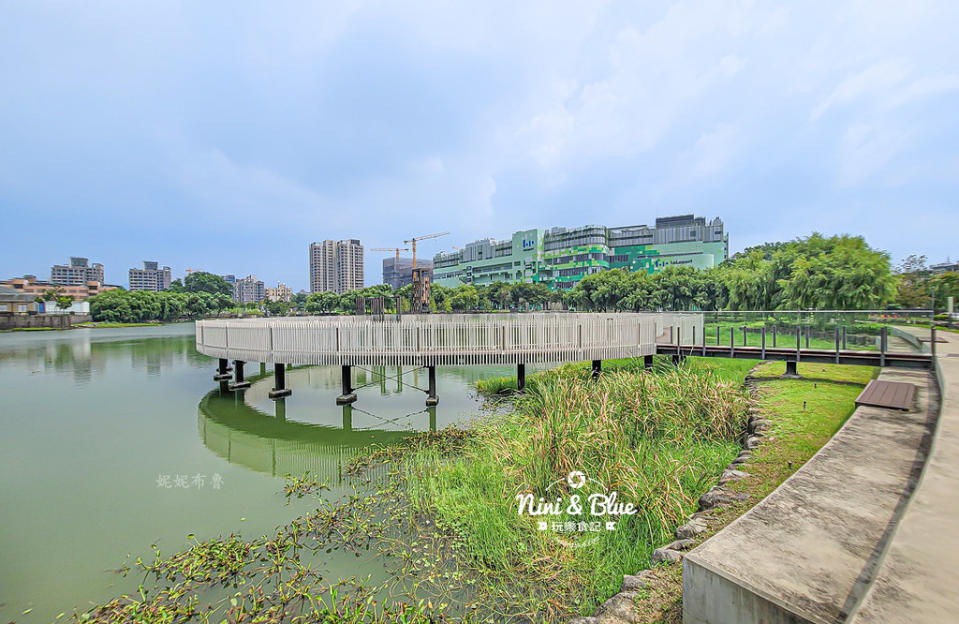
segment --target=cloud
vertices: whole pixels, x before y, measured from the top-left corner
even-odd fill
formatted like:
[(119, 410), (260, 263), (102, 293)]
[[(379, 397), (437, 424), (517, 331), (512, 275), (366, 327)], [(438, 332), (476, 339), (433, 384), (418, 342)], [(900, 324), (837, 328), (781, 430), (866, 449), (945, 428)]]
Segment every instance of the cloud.
[(864, 96), (877, 96), (885, 93), (903, 82), (911, 72), (903, 61), (895, 59), (888, 59), (876, 63), (863, 70), (845, 78), (831, 93), (820, 101), (813, 109), (810, 114), (810, 119), (815, 122), (832, 107), (846, 105)]
[(739, 129), (731, 124), (724, 123), (711, 130), (700, 135), (696, 142), (689, 151), (685, 152), (681, 160), (691, 176), (706, 176), (713, 175), (722, 171), (741, 149), (742, 138)]
[[(221, 268), (304, 286), (306, 244), (316, 239), (358, 237), (370, 246), (392, 246), (419, 232), (451, 230), (451, 237), (423, 244), (423, 254), (485, 236), (507, 236), (515, 229), (589, 223), (640, 223), (680, 212), (724, 217), (733, 248), (782, 231), (757, 222), (803, 211), (816, 219), (858, 206), (877, 215), (942, 214), (942, 199), (958, 193), (959, 77), (953, 62), (959, 52), (951, 25), (959, 21), (959, 4), (943, 0), (839, 2), (792, 8), (749, 2), (674, 1), (665, 3), (512, 3), (495, 1), (478, 5), (350, 2), (329, 6), (297, 1), (270, 5), (86, 3), (83, 7), (40, 2), (10, 4), (0, 22), (0, 210), (12, 229), (45, 232), (44, 245), (16, 236), (0, 252), (0, 263), (11, 273), (41, 273), (54, 261), (49, 250), (85, 244), (76, 252), (127, 268), (147, 255), (198, 264), (233, 255), (241, 239), (249, 267)], [(877, 246), (943, 255), (953, 242), (945, 229), (910, 241), (873, 228)], [(143, 215), (164, 215), (143, 235)], [(378, 258), (370, 257), (369, 274), (378, 275)], [(133, 253), (117, 242), (136, 239)]]

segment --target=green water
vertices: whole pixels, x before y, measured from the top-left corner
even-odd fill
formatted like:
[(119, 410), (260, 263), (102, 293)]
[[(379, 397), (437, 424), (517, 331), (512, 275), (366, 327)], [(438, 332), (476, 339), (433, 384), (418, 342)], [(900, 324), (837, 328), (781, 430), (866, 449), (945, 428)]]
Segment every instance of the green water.
[[(46, 622), (135, 589), (140, 575), (120, 576), (113, 571), (140, 556), (152, 558), (151, 543), (168, 554), (185, 546), (190, 532), (202, 539), (237, 531), (250, 538), (269, 531), (310, 508), (308, 498), (286, 505), (281, 492), (284, 474), (308, 471), (333, 484), (332, 497), (348, 491), (342, 470), (349, 457), (371, 443), (386, 443), (410, 432), (462, 423), (482, 412), (470, 384), (477, 379), (511, 372), (504, 367), (438, 368), (439, 407), (425, 409), (425, 371), (407, 371), (397, 380), (397, 368), (355, 372), (359, 400), (351, 407), (336, 407), (340, 369), (317, 367), (289, 370), (287, 379), (294, 395), (279, 403), (268, 398), (272, 377), (256, 381), (246, 393), (220, 393), (212, 379), (215, 361), (195, 352), (193, 324), (154, 327), (1, 334), (0, 339), (0, 614), (3, 621)], [(379, 563), (334, 553), (321, 563), (329, 576), (379, 573)], [(260, 366), (247, 364), (247, 377), (257, 375)]]

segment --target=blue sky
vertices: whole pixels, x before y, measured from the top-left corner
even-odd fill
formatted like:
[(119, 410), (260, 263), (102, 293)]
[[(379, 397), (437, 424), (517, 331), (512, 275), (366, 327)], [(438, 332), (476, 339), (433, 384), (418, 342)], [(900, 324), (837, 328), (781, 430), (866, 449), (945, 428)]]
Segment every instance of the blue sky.
[[(897, 260), (910, 253), (926, 253), (932, 262), (959, 255), (959, 148), (959, 44), (955, 35), (959, 2), (935, 2), (626, 2), (421, 4), (370, 2), (0, 2), (0, 209), (5, 237), (0, 249), (0, 278), (32, 273), (48, 278), (50, 266), (78, 254), (105, 263), (108, 282), (126, 284), (128, 268), (152, 258), (182, 274), (189, 267), (285, 282), (296, 290), (308, 286), (308, 243), (322, 239), (360, 238), (367, 247), (393, 247), (412, 235), (449, 230), (453, 235), (421, 244), (424, 256), (488, 235), (504, 237), (519, 229), (557, 225), (652, 223), (656, 216), (686, 213), (725, 219), (733, 252), (764, 241), (785, 240), (817, 231), (859, 234)], [(381, 254), (367, 252), (367, 284), (379, 283)]]

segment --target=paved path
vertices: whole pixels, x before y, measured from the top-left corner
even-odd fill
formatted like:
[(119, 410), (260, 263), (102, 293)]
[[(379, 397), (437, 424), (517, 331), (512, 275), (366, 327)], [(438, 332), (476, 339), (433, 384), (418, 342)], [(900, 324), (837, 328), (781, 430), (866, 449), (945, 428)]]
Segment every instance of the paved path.
[(689, 553), (684, 562), (683, 616), (686, 624), (721, 624), (808, 622), (823, 624), (843, 623), (869, 589), (869, 580), (880, 566), (884, 548), (915, 487), (926, 456), (938, 410), (936, 389), (931, 372), (886, 368), (880, 379), (917, 384), (917, 408), (907, 412), (867, 406), (858, 407), (844, 426), (821, 450), (779, 488), (726, 528)]
[(928, 461), (918, 487), (892, 538), (891, 543), (869, 591), (852, 620), (855, 624), (909, 622), (959, 622), (959, 583), (955, 574), (959, 568), (959, 334), (937, 331), (937, 338), (944, 340), (936, 345), (943, 395), (941, 414)]

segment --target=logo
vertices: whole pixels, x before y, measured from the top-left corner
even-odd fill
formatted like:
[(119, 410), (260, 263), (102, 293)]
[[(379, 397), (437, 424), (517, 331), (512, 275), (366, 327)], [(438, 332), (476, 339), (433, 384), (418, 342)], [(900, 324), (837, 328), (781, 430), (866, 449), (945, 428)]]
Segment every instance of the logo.
[(547, 486), (543, 496), (536, 496), (529, 488), (517, 494), (514, 499), (519, 517), (535, 518), (537, 530), (554, 535), (561, 544), (572, 547), (581, 547), (595, 542), (603, 532), (616, 530), (621, 518), (633, 515), (638, 512), (633, 503), (621, 501), (617, 492), (609, 490), (602, 482), (587, 476), (583, 471), (575, 470), (564, 477), (553, 482)]

